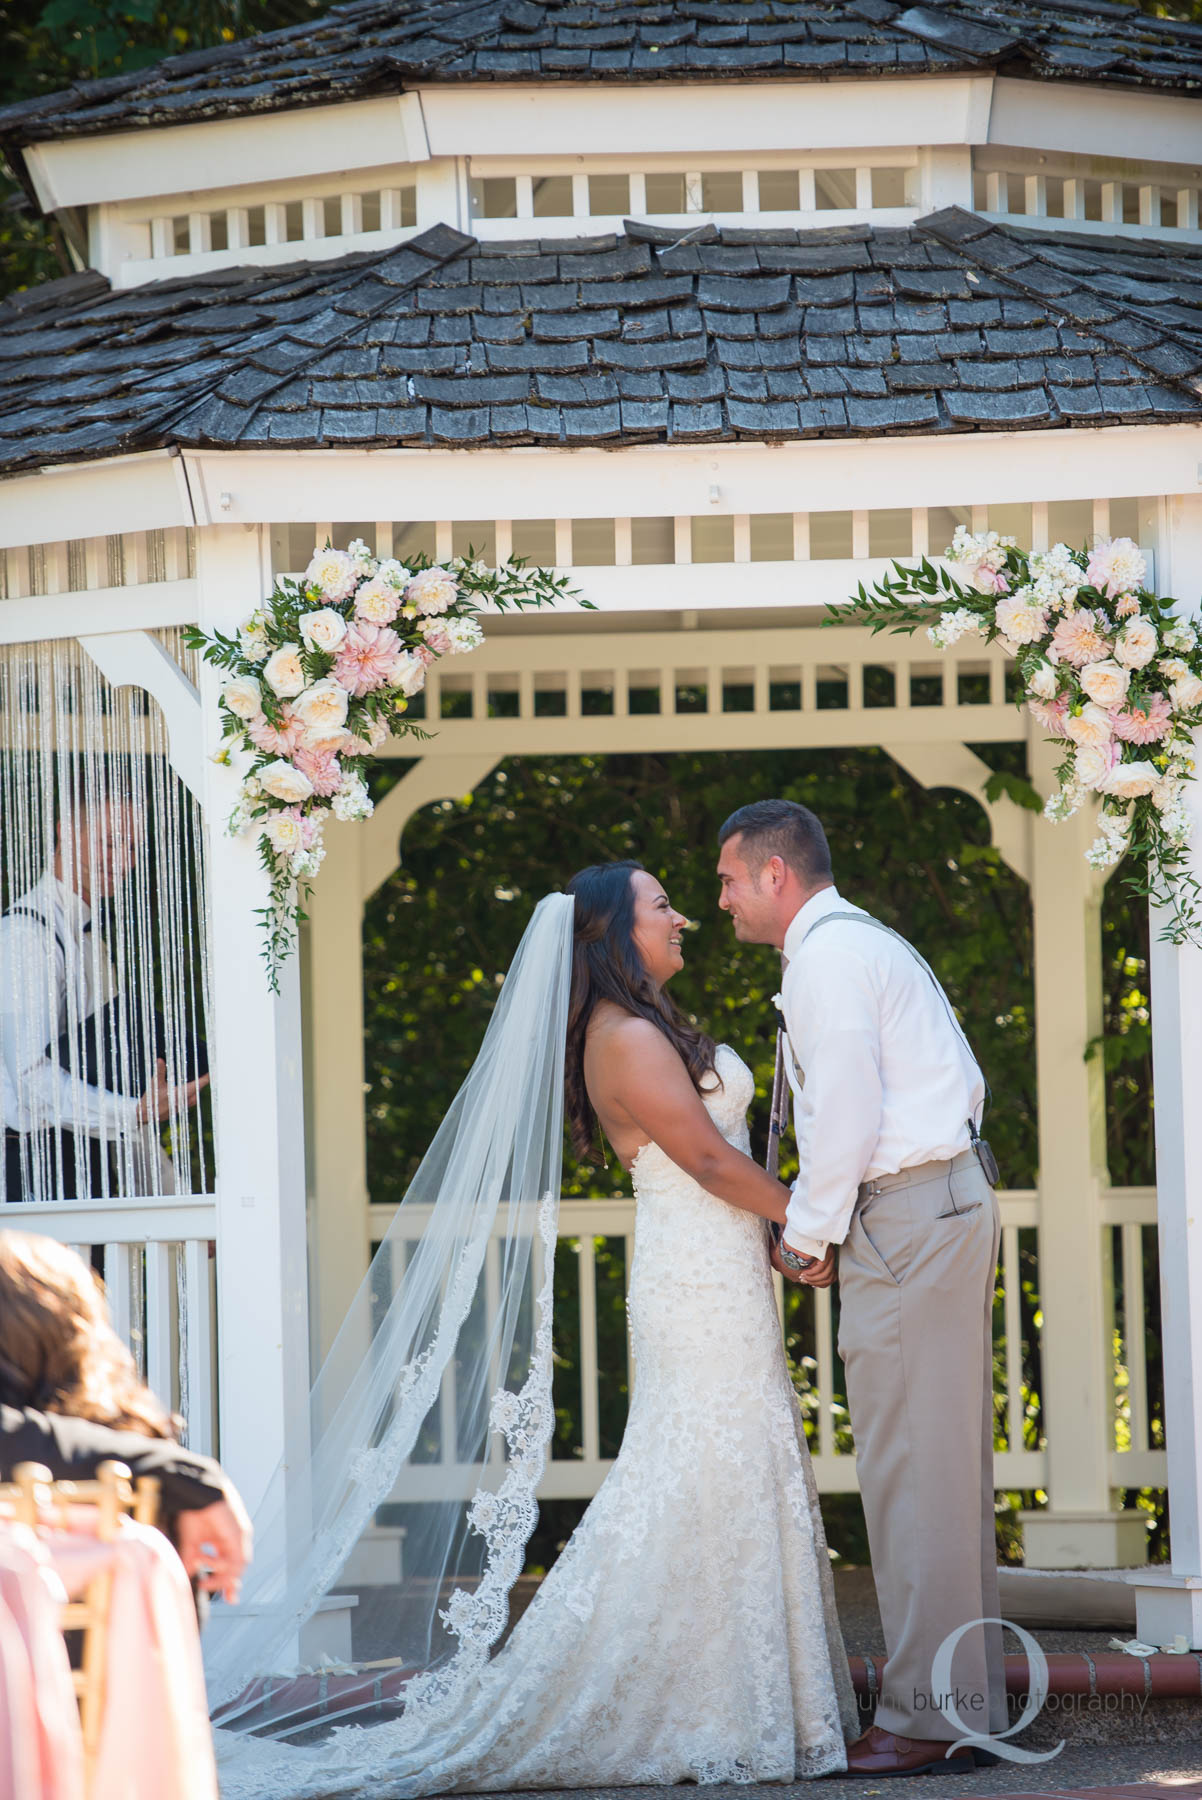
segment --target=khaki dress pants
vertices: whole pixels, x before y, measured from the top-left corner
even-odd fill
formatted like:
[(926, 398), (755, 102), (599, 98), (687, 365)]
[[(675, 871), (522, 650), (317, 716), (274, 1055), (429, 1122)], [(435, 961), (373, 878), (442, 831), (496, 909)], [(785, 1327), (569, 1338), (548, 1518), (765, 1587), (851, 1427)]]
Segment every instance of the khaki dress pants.
[[(999, 1614), (994, 1516), (992, 1307), (1000, 1229), (996, 1198), (970, 1150), (951, 1160), (880, 1178), (862, 1188), (839, 1257), (840, 1310), (838, 1347), (845, 1366), (850, 1415), (887, 1657), (875, 1723), (893, 1733), (920, 1739), (948, 1740), (1007, 1728), (1001, 1627), (980, 1623)], [(950, 1675), (935, 1692), (932, 1669), (942, 1644), (958, 1631)]]

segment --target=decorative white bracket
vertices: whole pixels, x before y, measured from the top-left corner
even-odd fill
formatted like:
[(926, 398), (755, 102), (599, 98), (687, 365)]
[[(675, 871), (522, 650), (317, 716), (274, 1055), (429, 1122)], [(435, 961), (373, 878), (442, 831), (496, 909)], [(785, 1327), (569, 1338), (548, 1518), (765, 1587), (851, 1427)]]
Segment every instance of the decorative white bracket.
[(377, 805), (374, 813), (364, 826), (365, 837), (362, 860), (362, 897), (365, 902), (399, 866), (401, 835), (410, 818), (424, 806), (443, 800), (462, 798), (487, 776), (503, 756), (483, 751), (422, 758)]
[(113, 687), (135, 686), (145, 690), (159, 704), (168, 732), (168, 755), (171, 766), (197, 801), (203, 803), (202, 787), (203, 761), (200, 693), (159, 640), (146, 630), (79, 636), (78, 643)]
[(963, 743), (928, 742), (924, 743), (887, 743), (883, 746), (888, 754), (925, 788), (948, 787), (966, 793), (980, 805), (989, 819), (992, 842), (1005, 864), (1025, 882), (1030, 883), (1032, 863), (1030, 831), (1033, 816), (1006, 796), (994, 801), (987, 800), (984, 789), (992, 772), (987, 764)]

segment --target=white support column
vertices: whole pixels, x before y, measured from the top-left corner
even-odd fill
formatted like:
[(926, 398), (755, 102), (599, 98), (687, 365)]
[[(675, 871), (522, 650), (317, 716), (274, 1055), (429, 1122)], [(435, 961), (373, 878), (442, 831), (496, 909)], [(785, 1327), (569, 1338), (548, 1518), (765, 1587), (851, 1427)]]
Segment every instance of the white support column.
[[(1086, 1046), (1102, 1032), (1100, 884), (1083, 857), (1095, 833), (1091, 809), (1062, 825), (1037, 821), (1031, 835), (1031, 895), (1033, 916), (1039, 1167), (1039, 1281), (1042, 1310), (1042, 1396), (1047, 1437), (1048, 1509), (1022, 1513), (1025, 1564), (1037, 1568), (1133, 1566), (1147, 1559), (1144, 1515), (1114, 1510), (1109, 1462), (1113, 1448), (1113, 1381), (1107, 1345), (1108, 1316), (1099, 1191), (1106, 1178), (1103, 1068), (1100, 1057), (1086, 1061)], [(1033, 784), (1044, 795), (1053, 789), (1056, 751), (1033, 726), (1028, 743)]]
[[(1137, 1634), (1161, 1646), (1183, 1636), (1191, 1648), (1202, 1648), (1202, 1107), (1202, 949), (1192, 945), (1179, 948), (1160, 940), (1161, 918), (1152, 913), (1151, 969), (1159, 1252), (1172, 1568), (1141, 1573), (1136, 1591)], [(1162, 551), (1163, 590), (1183, 596), (1197, 595), (1202, 567), (1202, 494), (1170, 498)], [(1202, 876), (1202, 796), (1193, 788), (1187, 798), (1195, 829), (1190, 865), (1195, 876)]]
[(327, 855), (307, 905), (309, 920), (305, 936), (307, 1104), (309, 1146), (311, 1345), (314, 1369), (318, 1368), (332, 1344), (370, 1260), (367, 1205), (362, 933), (364, 824), (330, 821), (326, 831)]
[[(299, 977), (295, 958), (282, 970), (279, 996), (270, 994), (260, 953), (260, 922), (254, 912), (267, 902), (267, 882), (252, 841), (227, 836), (223, 825), (235, 799), (237, 780), (232, 770), (205, 761), (205, 805), (209, 867), (212, 1013), (210, 1022), (216, 1171), (220, 1458), (254, 1512), (277, 1474), (302, 1467), (308, 1450), (308, 1353), (303, 1101)], [(263, 598), (265, 576), (258, 528), (232, 525), (205, 529), (198, 534), (199, 623), (230, 632)], [(206, 666), (201, 687), (207, 741), (214, 745), (220, 732), (215, 700), (220, 674)]]

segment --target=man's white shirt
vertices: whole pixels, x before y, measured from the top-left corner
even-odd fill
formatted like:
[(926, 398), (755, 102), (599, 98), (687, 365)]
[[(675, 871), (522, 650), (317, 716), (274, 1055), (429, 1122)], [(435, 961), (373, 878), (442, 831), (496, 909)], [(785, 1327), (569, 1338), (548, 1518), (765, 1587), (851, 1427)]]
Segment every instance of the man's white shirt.
[(935, 1160), (948, 1160), (969, 1146), (968, 1119), (978, 1122), (985, 1089), (982, 1074), (934, 983), (906, 945), (883, 930), (851, 920), (835, 920), (809, 938), (816, 922), (832, 913), (868, 914), (844, 901), (833, 886), (811, 897), (794, 918), (785, 937), (781, 1009), (788, 1042), (786, 1065), (794, 1102), (794, 1119), (800, 1166), (789, 1203), (784, 1238), (792, 1249), (818, 1258), (846, 1237), (860, 1184)]
[(88, 1085), (59, 1064), (53, 1048), (59, 1036), (106, 1003), (113, 993), (112, 971), (102, 942), (84, 930), (90, 919), (89, 909), (79, 896), (49, 872), (13, 903), (13, 910), (0, 918), (0, 1060), (4, 1064), (0, 1092), (6, 1127), (24, 1133), (51, 1127), (113, 1141), (139, 1130), (137, 1115), (141, 1101)]

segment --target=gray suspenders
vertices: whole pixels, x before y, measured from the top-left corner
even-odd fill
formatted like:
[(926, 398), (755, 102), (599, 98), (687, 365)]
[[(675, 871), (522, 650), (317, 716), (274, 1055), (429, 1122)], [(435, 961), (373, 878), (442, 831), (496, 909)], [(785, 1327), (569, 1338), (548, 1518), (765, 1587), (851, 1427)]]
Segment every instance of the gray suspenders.
[[(825, 924), (837, 921), (859, 922), (889, 935), (904, 947), (923, 970), (935, 989), (954, 1028), (977, 1067), (981, 1066), (941, 984), (923, 957), (901, 934), (866, 913), (851, 911), (828, 913), (814, 922), (803, 938), (803, 944)], [(768, 1151), (766, 1165), (770, 1173), (777, 1174), (780, 1137), (785, 1125), (788, 1092), (784, 1062), (785, 1030), (778, 1028)], [(995, 1185), (1000, 1177), (995, 1157), (988, 1143), (980, 1137), (977, 1122), (971, 1117), (966, 1121), (974, 1154), (991, 1185)], [(986, 1101), (991, 1096), (987, 1080), (985, 1086)]]

